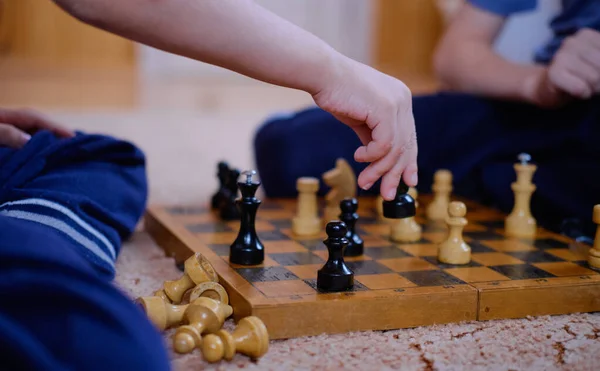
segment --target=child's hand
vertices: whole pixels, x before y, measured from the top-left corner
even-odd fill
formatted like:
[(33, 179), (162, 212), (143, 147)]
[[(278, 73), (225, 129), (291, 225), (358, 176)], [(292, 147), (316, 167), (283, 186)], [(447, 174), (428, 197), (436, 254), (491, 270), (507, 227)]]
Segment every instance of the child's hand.
[(394, 198), (401, 176), (408, 186), (416, 186), (418, 180), (417, 169), (417, 141), (412, 106), (412, 99), (410, 91), (402, 82), (367, 66), (345, 58), (339, 65), (332, 69), (338, 73), (328, 79), (324, 79), (322, 89), (312, 96), (318, 106), (336, 116), (339, 120), (352, 128), (364, 144), (355, 151), (355, 160), (359, 162), (371, 162), (358, 178), (358, 185), (364, 189), (368, 189), (381, 177), (381, 193), (384, 199), (390, 200)]
[(0, 109), (0, 146), (7, 146), (13, 148), (20, 148), (26, 144), (32, 135), (41, 130), (47, 130), (52, 132), (59, 137), (72, 137), (73, 133), (48, 119), (36, 112), (31, 110), (16, 110)]

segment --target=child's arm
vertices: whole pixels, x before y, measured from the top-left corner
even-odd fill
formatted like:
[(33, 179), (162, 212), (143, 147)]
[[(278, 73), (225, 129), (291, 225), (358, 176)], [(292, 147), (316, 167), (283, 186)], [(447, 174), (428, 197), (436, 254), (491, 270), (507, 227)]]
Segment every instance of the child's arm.
[(384, 198), (392, 199), (401, 175), (410, 187), (417, 184), (417, 147), (410, 92), (402, 82), (343, 56), (320, 39), (248, 0), (53, 0), (69, 13), (86, 23), (138, 42), (170, 52), (222, 67), (265, 82), (305, 91), (313, 96), (317, 104), (354, 129), (364, 145), (356, 151), (356, 161), (372, 163), (359, 175), (358, 184), (363, 188), (368, 188), (383, 175), (381, 191)]

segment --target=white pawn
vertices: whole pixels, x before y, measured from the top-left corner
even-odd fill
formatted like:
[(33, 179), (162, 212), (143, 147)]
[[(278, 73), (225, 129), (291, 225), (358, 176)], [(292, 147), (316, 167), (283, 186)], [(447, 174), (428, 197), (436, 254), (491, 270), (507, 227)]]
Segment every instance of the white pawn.
[(297, 214), (292, 221), (292, 229), (293, 233), (300, 236), (307, 235), (314, 235), (319, 233), (321, 229), (321, 221), (318, 215), (317, 193), (319, 188), (319, 180), (311, 177), (302, 177), (297, 180), (298, 199), (297, 204)]
[(594, 241), (593, 247), (589, 250), (588, 263), (591, 267), (596, 268), (600, 268), (600, 205), (595, 205), (593, 209), (593, 219), (594, 223), (598, 225)]
[(505, 232), (508, 237), (527, 238), (531, 238), (535, 236), (536, 232), (536, 221), (532, 215), (530, 209), (530, 203), (531, 197), (536, 188), (532, 181), (533, 175), (537, 167), (529, 162), (531, 158), (529, 154), (522, 153), (518, 157), (521, 162), (514, 165), (514, 168), (517, 174), (517, 181), (511, 184), (511, 188), (514, 193), (515, 201), (513, 209), (505, 221)]
[[(414, 217), (408, 217), (410, 218), (396, 219), (392, 219), (391, 224), (391, 228), (390, 237), (392, 241), (399, 242), (415, 242), (421, 240), (422, 230), (421, 226), (417, 223)], [(415, 207), (418, 207), (417, 196), (417, 192), (415, 188), (411, 187), (408, 192), (409, 195), (415, 199)]]
[(448, 215), (448, 207), (450, 200), (450, 196), (453, 189), (452, 184), (452, 173), (448, 170), (442, 169), (435, 172), (434, 177), (434, 181), (432, 186), (432, 190), (434, 193), (434, 197), (432, 201), (428, 206), (426, 210), (427, 219), (434, 221), (445, 221)]
[(466, 207), (464, 203), (456, 201), (450, 203), (448, 210), (449, 215), (446, 220), (449, 229), (447, 238), (439, 245), (438, 252), (438, 260), (442, 263), (457, 265), (470, 263), (471, 258), (471, 249), (469, 245), (465, 243), (462, 234), (464, 228), (468, 223), (465, 217), (466, 213)]

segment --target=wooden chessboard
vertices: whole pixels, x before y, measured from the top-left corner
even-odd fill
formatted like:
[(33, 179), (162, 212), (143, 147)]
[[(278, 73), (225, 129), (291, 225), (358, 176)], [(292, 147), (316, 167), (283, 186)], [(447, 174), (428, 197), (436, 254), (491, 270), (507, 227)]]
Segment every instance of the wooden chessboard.
[(291, 232), (291, 220), (295, 214), (296, 200), (264, 200), (257, 213), (256, 228), (267, 252), (264, 263), (258, 266), (237, 266), (228, 262), (229, 246), (237, 236), (239, 221), (223, 222), (207, 207), (183, 206), (154, 206), (149, 208), (146, 218), (146, 229), (167, 254), (181, 263), (195, 252), (201, 253), (212, 263), (229, 295), (236, 320), (251, 315), (259, 316), (268, 328), (271, 339), (275, 339), (364, 330), (383, 330), (473, 320), (519, 318), (534, 315), (600, 311), (600, 272), (589, 268), (585, 256), (577, 255), (570, 245), (576, 242), (540, 228), (535, 240), (509, 239), (503, 235), (504, 214), (466, 200), (454, 199), (466, 202), (468, 223), (464, 231), (465, 240), (472, 247), (472, 261), (463, 267), (441, 264), (436, 260), (437, 245), (446, 235), (446, 226), (425, 221), (423, 213), (430, 197), (419, 196), (420, 207), (416, 219), (423, 227), (423, 239), (415, 243), (396, 244), (389, 241), (390, 224), (377, 218), (373, 198), (359, 198), (359, 220), (356, 228), (365, 242), (364, 256), (345, 259), (355, 274), (355, 289), (341, 293), (320, 293), (316, 288), (317, 271), (327, 259), (328, 253), (323, 241), (326, 237), (324, 230), (319, 236), (297, 238)]

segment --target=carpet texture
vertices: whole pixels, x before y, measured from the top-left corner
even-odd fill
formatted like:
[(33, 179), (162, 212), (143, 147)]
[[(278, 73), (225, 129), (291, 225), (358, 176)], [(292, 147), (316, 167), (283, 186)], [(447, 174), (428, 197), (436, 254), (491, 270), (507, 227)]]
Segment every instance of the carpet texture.
[[(175, 370), (365, 370), (540, 370), (548, 371), (557, 370), (584, 371), (600, 370), (600, 313), (593, 313), (482, 322), (473, 322), (388, 331), (361, 332), (329, 336), (325, 335), (277, 341), (271, 341), (268, 353), (256, 362), (238, 354), (231, 362), (224, 361), (210, 365), (204, 361), (199, 350), (186, 355), (172, 353), (170, 339), (175, 330), (165, 331), (165, 343), (172, 355), (172, 365)], [(175, 267), (172, 259), (166, 257), (145, 232), (139, 232), (124, 247), (118, 262), (117, 284), (134, 299), (139, 296), (151, 295), (165, 281), (179, 278), (181, 274)], [(233, 320), (228, 320), (223, 328), (231, 331), (234, 327)], [(294, 319), (290, 317), (290, 326), (294, 326)]]

